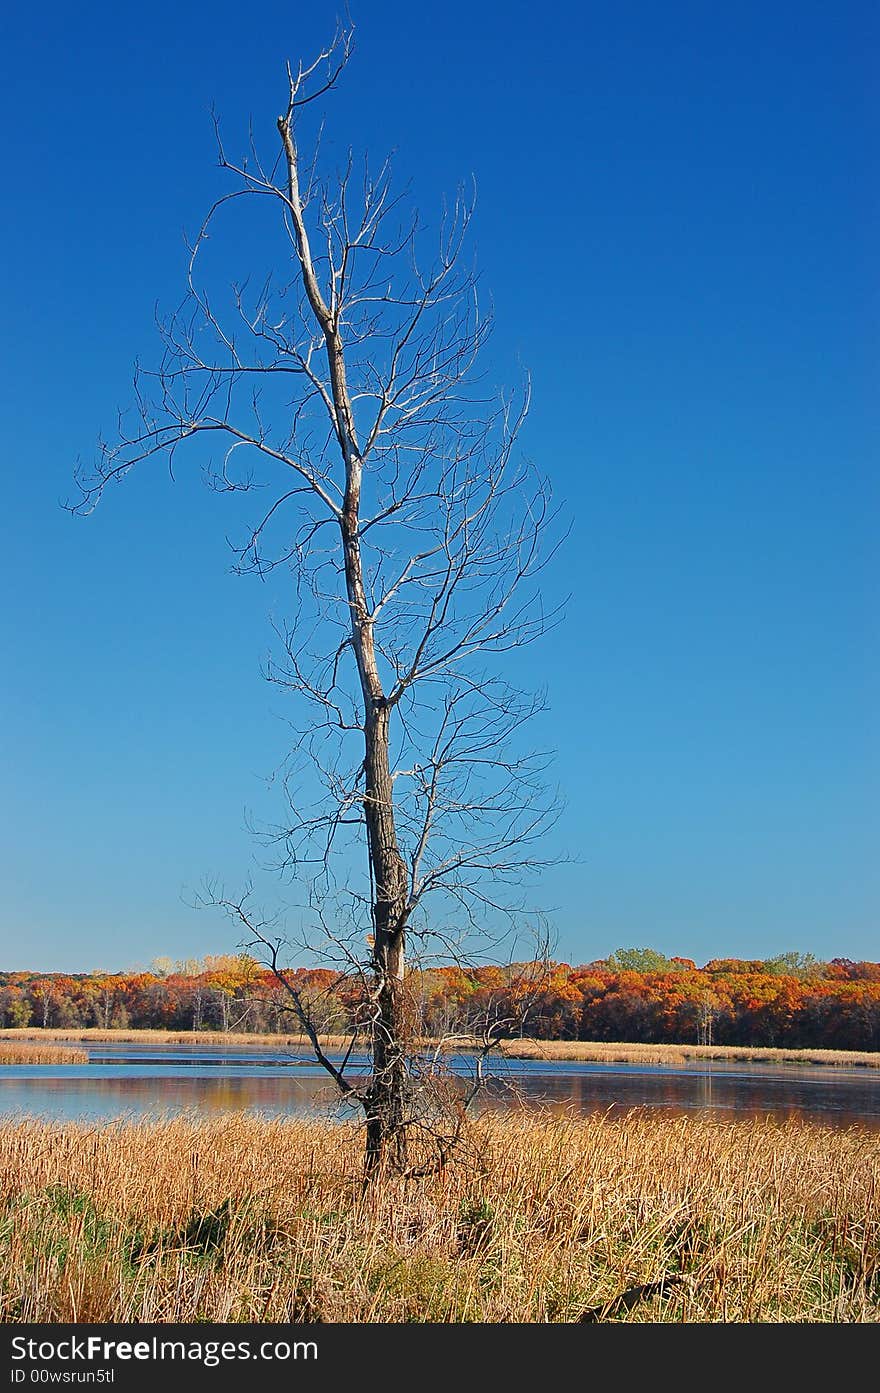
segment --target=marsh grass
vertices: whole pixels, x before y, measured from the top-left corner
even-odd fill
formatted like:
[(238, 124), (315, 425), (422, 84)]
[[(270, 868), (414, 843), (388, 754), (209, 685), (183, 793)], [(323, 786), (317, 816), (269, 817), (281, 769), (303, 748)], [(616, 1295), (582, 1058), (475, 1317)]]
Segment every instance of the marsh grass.
[(785, 1064), (842, 1067), (867, 1067), (880, 1068), (880, 1052), (821, 1049), (795, 1049), (753, 1046), (617, 1043), (523, 1039), (503, 1042), (501, 1051), (506, 1058), (516, 1059), (669, 1065), (693, 1062), (749, 1062), (763, 1064)]
[(24, 1041), (12, 1041), (0, 1038), (0, 1065), (37, 1064), (79, 1064), (88, 1063), (89, 1057), (87, 1050), (61, 1046), (57, 1043), (39, 1044)]
[(0, 1124), (0, 1319), (6, 1322), (399, 1322), (403, 1321), (868, 1322), (880, 1320), (880, 1150), (875, 1133), (805, 1124), (662, 1117), (638, 1111), (618, 1116), (486, 1118), (474, 1125), (470, 1163), (418, 1182), (393, 1181), (365, 1198), (360, 1183), (362, 1136), (354, 1126), (228, 1115), (103, 1126), (25, 1120)]
[[(300, 1033), (286, 1034), (260, 1034), (214, 1031), (169, 1031), (157, 1029), (106, 1029), (94, 1027), (59, 1028), (11, 1027), (0, 1029), (0, 1042), (79, 1042), (87, 1044), (132, 1043), (168, 1045), (251, 1045), (256, 1047), (277, 1046), (301, 1046), (308, 1043), (306, 1037)], [(323, 1041), (345, 1043), (348, 1037), (325, 1036)]]
[[(517, 1059), (670, 1065), (691, 1062), (719, 1061), (880, 1068), (880, 1052), (742, 1046), (561, 1041), (518, 1039), (500, 1042), (500, 1053), (506, 1058)], [(8, 1028), (0, 1030), (0, 1046), (5, 1042), (139, 1043), (143, 1044), (275, 1048), (312, 1057), (308, 1039), (300, 1033), (262, 1035), (208, 1031), (117, 1030), (93, 1028), (61, 1029)], [(445, 1041), (445, 1048), (452, 1052), (465, 1051), (478, 1043), (463, 1036)], [(327, 1035), (320, 1037), (326, 1049), (345, 1049), (350, 1039), (343, 1035)], [(435, 1048), (438, 1041), (425, 1039), (424, 1046)]]

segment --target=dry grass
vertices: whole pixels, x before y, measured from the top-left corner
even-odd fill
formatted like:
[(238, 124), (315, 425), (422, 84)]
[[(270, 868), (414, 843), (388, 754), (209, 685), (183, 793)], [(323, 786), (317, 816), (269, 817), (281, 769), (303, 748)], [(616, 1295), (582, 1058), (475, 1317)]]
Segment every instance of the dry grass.
[[(132, 1043), (166, 1045), (250, 1045), (258, 1047), (293, 1047), (307, 1044), (306, 1037), (299, 1033), (258, 1035), (251, 1033), (241, 1033), (214, 1031), (169, 1031), (145, 1029), (117, 1029), (83, 1028), (64, 1029), (27, 1027), (0, 1029), (0, 1041), (36, 1041), (96, 1043)], [(347, 1036), (326, 1036), (323, 1043), (345, 1045)]]
[(58, 1044), (34, 1044), (24, 1041), (11, 1041), (0, 1038), (0, 1065), (35, 1064), (88, 1064), (89, 1056), (87, 1050), (72, 1048), (65, 1048)]
[(614, 1063), (675, 1064), (703, 1061), (740, 1062), (880, 1068), (880, 1052), (819, 1049), (792, 1049), (761, 1047), (608, 1043), (602, 1042), (541, 1041), (527, 1039), (505, 1042), (502, 1047), (503, 1056), (513, 1059)]
[[(500, 1053), (511, 1059), (613, 1063), (676, 1064), (710, 1060), (719, 1061), (880, 1068), (880, 1052), (815, 1049), (789, 1049), (741, 1046), (665, 1045), (593, 1042), (548, 1041), (526, 1039), (503, 1042)], [(0, 1030), (0, 1041), (37, 1041), (94, 1043), (133, 1043), (163, 1045), (218, 1045), (310, 1051), (307, 1039), (300, 1033), (259, 1035), (240, 1033), (144, 1030), (58, 1029), (9, 1028)], [(344, 1049), (348, 1043), (348, 1036), (328, 1035), (321, 1038), (325, 1049)], [(467, 1050), (468, 1042), (464, 1037), (447, 1042), (450, 1051)]]
[(501, 1117), (475, 1124), (480, 1158), (427, 1181), (391, 1184), (369, 1201), (359, 1192), (360, 1132), (348, 1126), (227, 1116), (93, 1127), (28, 1120), (0, 1125), (0, 1319), (6, 1322), (397, 1321), (874, 1322), (880, 1319), (880, 1154), (876, 1134), (804, 1124), (667, 1118), (636, 1111), (619, 1117)]

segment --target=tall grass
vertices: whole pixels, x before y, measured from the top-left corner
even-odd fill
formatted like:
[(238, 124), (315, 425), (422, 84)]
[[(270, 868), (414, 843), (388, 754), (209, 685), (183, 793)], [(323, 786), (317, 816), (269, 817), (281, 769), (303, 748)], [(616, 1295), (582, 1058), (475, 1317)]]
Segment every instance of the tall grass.
[(66, 1047), (56, 1044), (35, 1044), (25, 1041), (11, 1041), (0, 1039), (0, 1065), (33, 1064), (73, 1064), (88, 1063), (89, 1057), (87, 1050)]
[[(261, 1034), (212, 1031), (171, 1031), (156, 1029), (107, 1029), (94, 1027), (55, 1028), (12, 1027), (0, 1029), (0, 1041), (34, 1041), (100, 1043), (142, 1043), (187, 1045), (245, 1045), (264, 1046), (268, 1044), (289, 1046), (307, 1043), (307, 1038), (301, 1033)], [(345, 1042), (346, 1037), (326, 1036), (325, 1040)]]
[(513, 1059), (618, 1063), (671, 1064), (708, 1061), (727, 1062), (750, 1062), (766, 1064), (797, 1064), (880, 1068), (880, 1052), (821, 1049), (795, 1049), (753, 1046), (619, 1043), (564, 1041), (525, 1040), (505, 1041), (500, 1048), (505, 1057)]
[[(713, 1060), (718, 1061), (800, 1064), (880, 1068), (880, 1052), (824, 1049), (795, 1049), (745, 1046), (559, 1041), (524, 1039), (501, 1042), (500, 1051), (507, 1058), (597, 1062), (667, 1064)], [(171, 1031), (140, 1029), (121, 1030), (93, 1028), (57, 1029), (56, 1028), (0, 1028), (0, 1041), (114, 1043), (247, 1046), (302, 1050), (310, 1054), (310, 1043), (302, 1033), (262, 1034), (209, 1031)], [(324, 1048), (345, 1049), (350, 1038), (343, 1035), (326, 1035), (321, 1037)], [(467, 1050), (468, 1037), (451, 1038), (444, 1045), (450, 1051)], [(437, 1041), (426, 1040), (424, 1044), (435, 1048)]]
[(797, 1123), (724, 1121), (633, 1112), (620, 1116), (487, 1118), (475, 1124), (468, 1163), (419, 1182), (394, 1181), (365, 1198), (360, 1189), (361, 1134), (352, 1126), (228, 1116), (94, 1127), (29, 1120), (0, 1124), (0, 1315), (4, 1322), (382, 1321), (874, 1322), (880, 1317), (880, 1153), (875, 1133)]

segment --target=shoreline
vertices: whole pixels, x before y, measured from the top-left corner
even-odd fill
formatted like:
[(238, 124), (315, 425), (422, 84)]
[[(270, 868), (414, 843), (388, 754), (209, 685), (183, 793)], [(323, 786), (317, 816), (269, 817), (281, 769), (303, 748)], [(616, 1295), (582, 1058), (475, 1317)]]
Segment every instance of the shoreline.
[[(777, 1064), (800, 1067), (880, 1068), (880, 1052), (732, 1045), (666, 1044), (519, 1039), (500, 1042), (498, 1056), (513, 1060), (556, 1062), (637, 1063), (659, 1065), (706, 1061)], [(120, 1030), (93, 1028), (66, 1029), (23, 1027), (0, 1029), (0, 1041), (40, 1043), (193, 1045), (293, 1049), (311, 1054), (309, 1043), (304, 1034), (258, 1034), (210, 1031)], [(418, 1042), (423, 1048), (440, 1049), (447, 1053), (466, 1052), (480, 1047), (475, 1039), (461, 1036), (447, 1040), (426, 1039)], [(346, 1048), (349, 1038), (342, 1035), (322, 1035), (320, 1044), (327, 1049)]]

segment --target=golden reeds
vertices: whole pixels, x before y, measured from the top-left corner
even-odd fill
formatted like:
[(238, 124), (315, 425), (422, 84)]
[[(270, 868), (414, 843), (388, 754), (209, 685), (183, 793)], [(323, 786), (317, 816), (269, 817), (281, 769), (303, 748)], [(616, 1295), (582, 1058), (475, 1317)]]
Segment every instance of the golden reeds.
[(501, 1051), (506, 1058), (517, 1059), (616, 1063), (671, 1064), (706, 1061), (880, 1068), (880, 1052), (821, 1049), (796, 1049), (750, 1046), (714, 1045), (615, 1043), (523, 1039), (502, 1042)]
[(880, 1149), (877, 1134), (862, 1128), (836, 1129), (807, 1123), (670, 1118), (636, 1110), (621, 1116), (537, 1117), (515, 1114), (475, 1122), (469, 1161), (420, 1182), (390, 1181), (365, 1198), (360, 1187), (361, 1133), (352, 1125), (228, 1116), (95, 1126), (27, 1120), (0, 1124), (0, 1315), (4, 1322), (395, 1321), (876, 1322), (880, 1317)]
[(61, 1046), (54, 1043), (36, 1044), (25, 1041), (11, 1041), (0, 1038), (0, 1065), (37, 1064), (77, 1064), (88, 1063), (89, 1056), (86, 1050)]
[[(559, 1041), (518, 1039), (501, 1042), (500, 1051), (507, 1058), (617, 1063), (673, 1064), (711, 1060), (720, 1061), (880, 1068), (880, 1052), (824, 1049), (797, 1049), (745, 1046)], [(67, 1029), (8, 1028), (0, 1030), (0, 1041), (33, 1041), (99, 1043), (250, 1046), (260, 1048), (298, 1049), (310, 1053), (309, 1041), (302, 1033), (261, 1034), (208, 1031), (117, 1030), (93, 1028)], [(342, 1035), (321, 1036), (323, 1047), (330, 1049), (345, 1049), (350, 1038)], [(444, 1043), (444, 1048), (451, 1052), (468, 1050), (468, 1037), (457, 1037)], [(424, 1040), (425, 1047), (436, 1047), (437, 1040)]]

